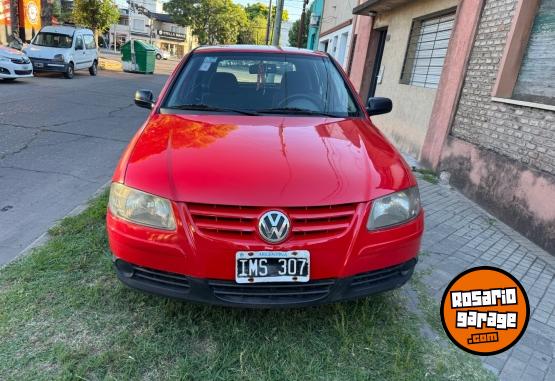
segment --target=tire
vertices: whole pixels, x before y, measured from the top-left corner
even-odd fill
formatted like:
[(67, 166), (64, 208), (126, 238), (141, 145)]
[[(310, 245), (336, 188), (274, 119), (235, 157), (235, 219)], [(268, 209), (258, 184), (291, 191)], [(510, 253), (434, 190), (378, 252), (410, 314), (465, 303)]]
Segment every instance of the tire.
[(93, 63), (93, 65), (89, 68), (89, 72), (91, 76), (96, 76), (97, 74), (98, 67), (97, 66), (97, 62), (96, 59)]
[(65, 74), (64, 72), (64, 77), (68, 79), (72, 79), (74, 76), (74, 67), (73, 63), (69, 63), (68, 67), (67, 68)]
[(157, 60), (161, 60), (162, 59), (162, 55), (158, 53), (157, 55), (156, 53), (156, 58)]

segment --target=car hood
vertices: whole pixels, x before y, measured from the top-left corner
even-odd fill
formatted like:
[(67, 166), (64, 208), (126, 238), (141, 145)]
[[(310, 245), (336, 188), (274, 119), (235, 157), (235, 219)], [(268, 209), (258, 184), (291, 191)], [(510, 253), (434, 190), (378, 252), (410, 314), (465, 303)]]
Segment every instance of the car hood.
[(150, 120), (130, 153), (125, 174), (125, 183), (130, 186), (177, 201), (231, 205), (260, 206), (305, 206), (338, 204), (366, 201), (413, 185), (415, 181), (405, 162), (397, 152), (371, 124), (361, 119), (335, 119), (316, 117), (265, 117), (217, 115), (163, 115), (155, 114)]
[(48, 59), (53, 59), (55, 55), (60, 54), (66, 55), (70, 49), (68, 48), (64, 48), (46, 47), (33, 45), (31, 44), (25, 48), (25, 52), (29, 58)]
[(25, 54), (18, 50), (6, 47), (4, 47), (0, 46), (0, 56), (6, 57), (10, 59), (19, 59), (25, 57)]

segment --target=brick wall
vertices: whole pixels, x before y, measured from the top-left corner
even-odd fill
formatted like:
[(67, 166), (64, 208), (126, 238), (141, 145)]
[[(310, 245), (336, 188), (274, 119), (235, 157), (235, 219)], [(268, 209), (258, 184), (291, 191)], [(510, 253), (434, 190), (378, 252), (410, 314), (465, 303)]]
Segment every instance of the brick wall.
[(506, 39), (511, 26), (516, 0), (486, 0), (469, 64), (459, 104), (450, 134), (458, 138), (515, 160), (520, 163), (550, 175), (555, 175), (555, 113), (551, 111), (512, 105), (491, 101), (491, 93), (497, 76), (498, 68), (505, 46)]

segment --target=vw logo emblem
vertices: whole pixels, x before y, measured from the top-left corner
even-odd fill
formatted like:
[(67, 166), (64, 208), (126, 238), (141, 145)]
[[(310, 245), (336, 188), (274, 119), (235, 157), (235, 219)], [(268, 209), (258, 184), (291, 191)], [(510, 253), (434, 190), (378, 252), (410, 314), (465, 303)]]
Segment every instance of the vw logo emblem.
[(265, 213), (260, 217), (258, 225), (259, 232), (262, 238), (268, 242), (275, 244), (284, 241), (288, 236), (290, 229), (290, 222), (287, 216), (282, 212), (273, 210)]

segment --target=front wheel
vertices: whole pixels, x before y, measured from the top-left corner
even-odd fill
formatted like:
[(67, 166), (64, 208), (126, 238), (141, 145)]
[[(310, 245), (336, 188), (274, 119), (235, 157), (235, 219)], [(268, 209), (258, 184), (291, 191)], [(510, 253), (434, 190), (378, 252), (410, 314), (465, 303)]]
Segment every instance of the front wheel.
[(72, 79), (74, 76), (74, 67), (73, 63), (69, 63), (69, 64), (67, 68), (65, 73), (64, 74), (65, 78), (70, 79)]
[(97, 74), (97, 69), (98, 71), (97, 65), (97, 61), (94, 61), (92, 66), (89, 68), (89, 72), (91, 76), (96, 76)]
[(156, 58), (157, 60), (161, 60), (162, 59), (162, 55), (158, 53), (157, 55), (156, 53)]

